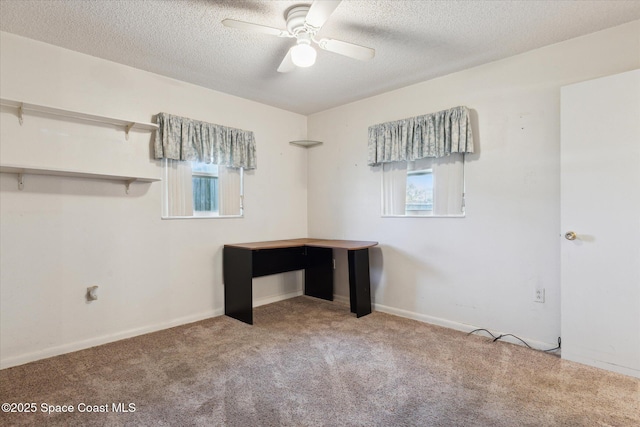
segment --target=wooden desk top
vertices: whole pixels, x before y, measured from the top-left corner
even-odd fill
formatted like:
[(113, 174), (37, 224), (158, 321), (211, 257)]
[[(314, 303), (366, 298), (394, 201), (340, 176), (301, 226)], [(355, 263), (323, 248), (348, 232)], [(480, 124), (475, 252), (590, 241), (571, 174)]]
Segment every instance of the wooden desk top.
[(225, 247), (231, 247), (255, 250), (285, 248), (306, 246), (354, 250), (363, 249), (375, 246), (379, 243), (378, 242), (366, 241), (338, 240), (328, 239), (301, 238), (295, 239), (256, 242), (233, 244), (225, 244)]

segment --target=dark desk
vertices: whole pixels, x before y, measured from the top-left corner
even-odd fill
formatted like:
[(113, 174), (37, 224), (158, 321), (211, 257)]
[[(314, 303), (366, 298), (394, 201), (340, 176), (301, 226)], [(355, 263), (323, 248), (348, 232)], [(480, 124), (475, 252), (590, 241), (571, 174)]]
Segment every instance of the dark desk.
[(316, 239), (304, 238), (301, 239), (284, 240), (225, 245), (223, 251), (223, 269), (225, 296), (225, 314), (249, 324), (253, 324), (252, 307), (252, 278), (296, 270), (305, 270), (305, 295), (333, 301), (333, 248), (346, 249), (348, 253), (350, 299), (350, 311), (360, 317), (371, 313), (371, 303), (368, 248), (375, 246), (378, 242)]

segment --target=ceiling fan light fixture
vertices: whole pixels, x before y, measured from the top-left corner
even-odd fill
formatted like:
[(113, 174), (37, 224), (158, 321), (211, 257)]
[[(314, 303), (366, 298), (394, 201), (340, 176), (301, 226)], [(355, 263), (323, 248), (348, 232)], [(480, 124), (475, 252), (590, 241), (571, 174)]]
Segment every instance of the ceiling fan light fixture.
[(292, 48), (291, 53), (291, 59), (294, 64), (299, 67), (310, 67), (315, 63), (317, 54), (316, 50), (308, 43), (306, 43), (301, 39), (298, 44)]
[(288, 73), (299, 67), (309, 67), (315, 64), (317, 52), (312, 45), (312, 41), (321, 49), (351, 58), (361, 60), (371, 60), (375, 55), (375, 50), (370, 48), (339, 40), (324, 38), (318, 41), (315, 37), (336, 8), (341, 4), (342, 0), (313, 0), (311, 4), (303, 4), (295, 5), (287, 9), (285, 13), (286, 25), (286, 30), (276, 28), (258, 24), (230, 19), (223, 19), (222, 24), (227, 27), (256, 32), (284, 38), (292, 38), (296, 40), (296, 44), (289, 49), (277, 69), (278, 73)]

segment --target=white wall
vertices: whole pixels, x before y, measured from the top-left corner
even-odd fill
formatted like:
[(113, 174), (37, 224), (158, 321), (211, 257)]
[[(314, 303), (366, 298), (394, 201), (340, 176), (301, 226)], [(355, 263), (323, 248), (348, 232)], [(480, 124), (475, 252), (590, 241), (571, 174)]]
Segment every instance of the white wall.
[[(309, 150), (309, 232), (311, 236), (380, 241), (380, 247), (371, 254), (373, 291), (375, 308), (463, 330), (479, 327), (516, 334), (539, 347), (554, 347), (560, 334), (560, 244), (559, 163), (560, 135), (559, 111), (561, 86), (640, 67), (640, 20), (628, 24), (394, 91), (313, 115), (308, 118), (308, 137), (325, 143)], [(447, 109), (465, 104), (471, 109), (477, 153), (466, 157), (467, 218), (380, 218), (381, 168), (367, 166), (367, 130), (370, 125)], [(343, 297), (348, 296), (346, 262), (339, 263), (337, 293)], [(546, 303), (534, 303), (534, 288), (542, 285), (546, 290)]]
[[(300, 237), (307, 234), (307, 151), (291, 145), (287, 141), (306, 138), (306, 117), (10, 34), (0, 32), (0, 94), (3, 98), (146, 122), (161, 111), (256, 132), (258, 169), (245, 174), (245, 218), (233, 219), (161, 220), (161, 183), (133, 184), (129, 196), (121, 183), (80, 179), (25, 176), (24, 191), (18, 191), (16, 175), (0, 174), (0, 361), (2, 368), (61, 353), (223, 313), (222, 244), (227, 243)], [(127, 142), (121, 130), (27, 115), (21, 127), (14, 111), (1, 111), (0, 160), (3, 164), (64, 168), (99, 173), (161, 176), (160, 164), (151, 158), (152, 133), (132, 132)], [(256, 279), (254, 302), (263, 303), (301, 292), (301, 274), (296, 272)], [(84, 297), (87, 286), (99, 285), (99, 300), (87, 304)]]
[[(24, 191), (18, 191), (16, 176), (0, 174), (0, 365), (4, 367), (222, 313), (223, 301), (221, 250), (223, 243), (309, 236), (380, 241), (380, 246), (372, 251), (372, 284), (376, 308), (465, 330), (478, 326), (516, 334), (540, 346), (554, 346), (560, 331), (559, 276), (559, 86), (640, 67), (639, 21), (622, 26), (305, 117), (124, 66), (0, 32), (0, 95), (5, 98), (149, 122), (160, 111), (255, 131), (258, 147), (258, 169), (246, 175), (246, 210), (244, 219), (192, 220), (160, 220), (160, 183), (134, 186), (127, 196), (121, 184), (90, 180), (26, 176)], [(405, 219), (380, 217), (380, 169), (366, 166), (367, 127), (373, 124), (432, 112), (459, 105), (471, 107), (478, 152), (467, 159), (467, 217), (463, 219)], [(160, 175), (158, 164), (150, 158), (150, 133), (133, 133), (126, 142), (120, 130), (27, 116), (21, 128), (14, 113), (1, 112), (0, 162), (110, 173)], [(255, 300), (265, 302), (301, 292), (299, 272), (256, 279)], [(346, 254), (338, 252), (337, 297), (347, 298)], [(306, 137), (324, 141), (323, 145), (306, 150), (287, 144)], [(98, 302), (86, 303), (83, 296), (87, 285), (100, 285)], [(546, 304), (533, 303), (534, 287), (546, 287)]]

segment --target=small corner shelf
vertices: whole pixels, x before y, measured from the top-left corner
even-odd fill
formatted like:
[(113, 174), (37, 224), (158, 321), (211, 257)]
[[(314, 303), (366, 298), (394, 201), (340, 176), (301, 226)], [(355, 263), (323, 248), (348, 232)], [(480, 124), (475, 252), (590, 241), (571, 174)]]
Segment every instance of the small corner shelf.
[(299, 146), (305, 148), (307, 148), (323, 144), (324, 143), (320, 141), (306, 140), (297, 140), (295, 141), (290, 141), (289, 143), (293, 145)]
[(24, 186), (23, 175), (28, 174), (36, 175), (57, 176), (115, 181), (119, 181), (125, 184), (126, 193), (129, 194), (130, 184), (135, 182), (148, 183), (160, 181), (160, 178), (125, 175), (105, 174), (101, 174), (67, 170), (52, 168), (30, 167), (11, 165), (0, 165), (0, 173), (9, 173), (18, 175), (18, 189), (22, 190)]
[(0, 98), (0, 105), (4, 107), (13, 108), (17, 110), (19, 123), (23, 124), (23, 114), (34, 113), (62, 117), (89, 122), (105, 124), (120, 127), (124, 130), (127, 141), (130, 130), (149, 131), (153, 131), (158, 129), (158, 124), (139, 122), (104, 116), (90, 114), (57, 108), (41, 105), (33, 104)]

